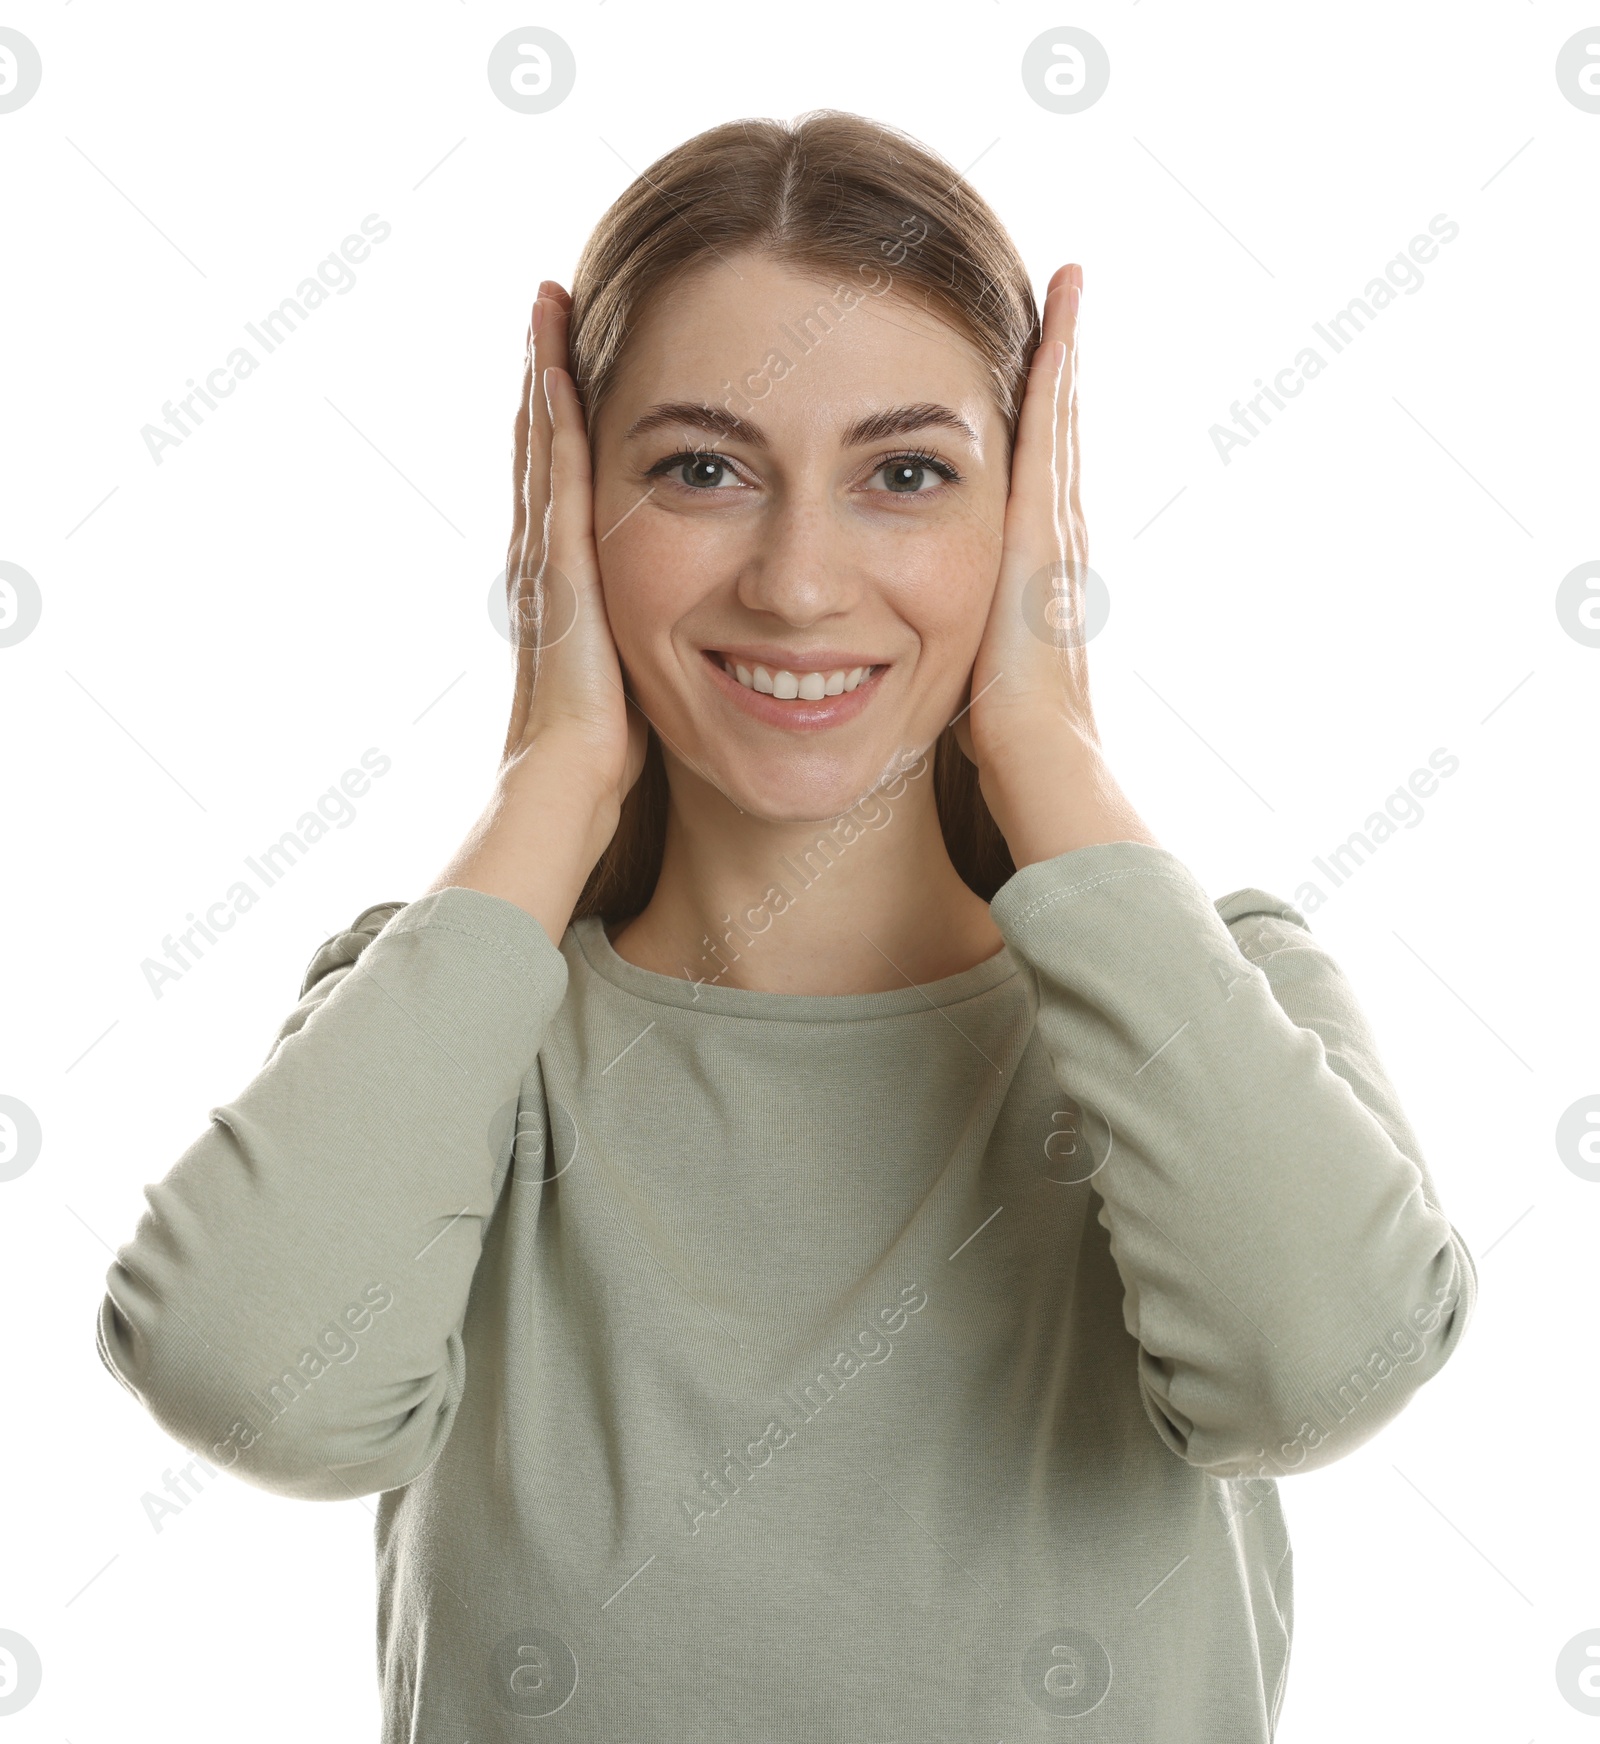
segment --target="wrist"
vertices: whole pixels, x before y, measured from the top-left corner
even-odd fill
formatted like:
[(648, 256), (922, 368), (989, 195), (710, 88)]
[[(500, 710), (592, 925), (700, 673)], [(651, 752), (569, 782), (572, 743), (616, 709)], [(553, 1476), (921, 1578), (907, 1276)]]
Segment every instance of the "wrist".
[(622, 795), (615, 777), (581, 740), (575, 742), (552, 730), (538, 735), (498, 770), (494, 802), (538, 828), (551, 847), (561, 849), (578, 875), (579, 889), (615, 833), (620, 816)]
[(614, 789), (567, 747), (542, 736), (530, 742), (501, 766), (489, 801), (460, 849), (430, 887), (430, 891), (452, 886), (475, 889), (516, 904), (541, 924), (553, 943), (559, 946), (589, 875), (614, 833), (621, 809)]
[(1032, 738), (1020, 752), (992, 760), (981, 768), (980, 783), (984, 798), (1001, 831), (1017, 869), (1091, 845), (1129, 841), (1161, 846), (1119, 785), (1097, 743), (1075, 729), (1069, 728), (1049, 739)]

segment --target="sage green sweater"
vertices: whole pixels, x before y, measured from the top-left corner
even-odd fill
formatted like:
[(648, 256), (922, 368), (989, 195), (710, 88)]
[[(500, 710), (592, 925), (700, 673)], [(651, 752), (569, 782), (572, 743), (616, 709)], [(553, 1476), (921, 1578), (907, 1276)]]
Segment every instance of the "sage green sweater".
[(1276, 1481), (1330, 1463), (1374, 1435), (1445, 1361), (1469, 1319), (1477, 1285), (1346, 980), (1290, 904), (1251, 888), (1215, 903), (1170, 851), (1115, 842), (1023, 868), (993, 899), (1005, 951), (961, 975), (899, 991), (827, 998), (690, 984), (624, 962), (594, 919), (574, 924), (558, 950), (520, 907), (463, 887), (370, 908), (317, 952), (265, 1065), (180, 1156), (110, 1271), (97, 1334), (103, 1360), (176, 1440), (256, 1486), (308, 1500), (378, 1494), (379, 1648), (385, 1744), (542, 1739), (651, 1744), (1072, 1740), (1247, 1744), (1271, 1738), (1284, 1692), (1292, 1623), (1291, 1557)]

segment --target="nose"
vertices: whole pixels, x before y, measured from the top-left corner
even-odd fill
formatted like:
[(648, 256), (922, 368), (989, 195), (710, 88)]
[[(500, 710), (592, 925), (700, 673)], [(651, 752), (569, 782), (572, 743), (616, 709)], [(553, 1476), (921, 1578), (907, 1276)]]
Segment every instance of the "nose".
[(756, 545), (740, 572), (737, 591), (741, 604), (751, 611), (771, 614), (797, 630), (848, 610), (860, 599), (864, 580), (848, 533), (824, 493), (787, 490), (764, 517)]

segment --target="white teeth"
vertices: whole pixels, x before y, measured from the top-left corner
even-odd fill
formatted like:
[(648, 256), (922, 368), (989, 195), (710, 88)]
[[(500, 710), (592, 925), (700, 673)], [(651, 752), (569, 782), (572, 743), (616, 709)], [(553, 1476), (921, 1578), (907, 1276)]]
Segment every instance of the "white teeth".
[(800, 674), (781, 668), (771, 671), (759, 663), (752, 668), (722, 658), (723, 667), (742, 685), (762, 694), (773, 695), (776, 699), (813, 701), (854, 691), (874, 669), (870, 665), (826, 672), (813, 671)]

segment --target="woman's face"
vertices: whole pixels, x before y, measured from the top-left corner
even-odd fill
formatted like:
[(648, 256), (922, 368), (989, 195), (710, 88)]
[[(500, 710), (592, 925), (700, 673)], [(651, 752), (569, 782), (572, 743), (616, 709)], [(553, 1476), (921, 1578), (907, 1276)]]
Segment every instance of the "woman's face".
[(595, 420), (595, 525), (607, 611), (632, 694), (673, 755), (701, 773), (743, 810), (771, 821), (835, 818), (932, 741), (963, 704), (998, 572), (1007, 489), (1007, 436), (980, 353), (951, 326), (887, 293), (890, 275), (877, 269), (835, 294), (840, 280), (803, 275), (766, 257), (743, 254), (711, 262), (661, 295), (630, 334), (612, 391)]

